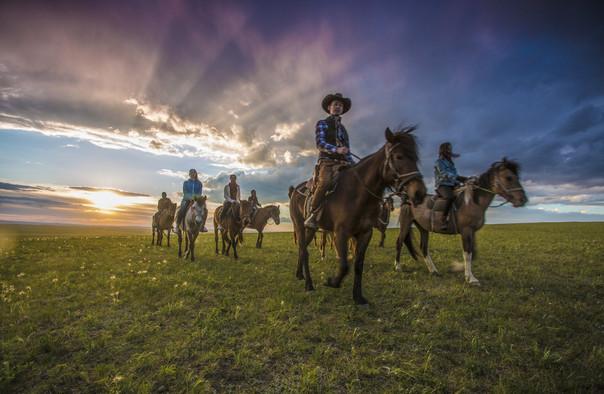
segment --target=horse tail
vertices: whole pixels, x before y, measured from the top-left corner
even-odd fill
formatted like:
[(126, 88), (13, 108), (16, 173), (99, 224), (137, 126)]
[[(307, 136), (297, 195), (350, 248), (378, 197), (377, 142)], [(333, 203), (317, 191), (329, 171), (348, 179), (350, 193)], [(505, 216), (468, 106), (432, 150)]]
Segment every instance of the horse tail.
[(295, 189), (293, 185), (290, 185), (289, 188), (288, 192), (288, 196), (291, 200), (291, 198)]

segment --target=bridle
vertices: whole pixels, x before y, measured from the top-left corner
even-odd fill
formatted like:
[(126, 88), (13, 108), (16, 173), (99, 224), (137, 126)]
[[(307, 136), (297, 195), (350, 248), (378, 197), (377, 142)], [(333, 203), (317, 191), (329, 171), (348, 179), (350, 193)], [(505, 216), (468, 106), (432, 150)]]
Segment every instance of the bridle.
[(509, 194), (512, 192), (521, 191), (525, 190), (521, 187), (507, 189), (507, 188), (499, 182), (498, 177), (495, 180), (495, 187), (501, 191), (498, 192), (488, 189), (482, 187), (472, 183), (472, 187), (490, 193), (494, 195), (498, 195), (502, 196), (505, 200), (504, 202), (498, 205), (492, 206), (490, 207), (499, 207), (505, 204), (510, 203), (513, 197)]
[(386, 147), (385, 150), (386, 159), (382, 171), (382, 175), (385, 179), (388, 168), (394, 173), (394, 179), (395, 183), (398, 183), (397, 190), (401, 190), (407, 183), (414, 179), (422, 179), (423, 177), (419, 171), (413, 171), (405, 173), (399, 173), (392, 161), (392, 152), (395, 148), (401, 144), (400, 142), (391, 145), (390, 147)]
[[(394, 174), (394, 181), (398, 184), (396, 188), (397, 192), (392, 194), (398, 194), (404, 187), (409, 182), (414, 179), (422, 179), (423, 177), (418, 170), (400, 174), (392, 162), (392, 150), (401, 144), (400, 142), (391, 145), (390, 147), (386, 146), (385, 149), (385, 153), (386, 159), (382, 168), (382, 177), (386, 180), (388, 169), (390, 169)], [(372, 192), (365, 184), (356, 171), (354, 167), (351, 169), (357, 179), (370, 195), (379, 200), (383, 200), (383, 197)], [(355, 157), (360, 159), (360, 157), (351, 152), (350, 153)]]

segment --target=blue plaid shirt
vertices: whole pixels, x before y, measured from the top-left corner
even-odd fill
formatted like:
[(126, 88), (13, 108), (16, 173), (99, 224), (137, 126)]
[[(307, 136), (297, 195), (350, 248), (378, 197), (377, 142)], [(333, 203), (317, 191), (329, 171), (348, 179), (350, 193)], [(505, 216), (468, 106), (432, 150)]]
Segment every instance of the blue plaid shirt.
[[(337, 154), (337, 147), (345, 147), (350, 148), (349, 141), (347, 137), (347, 133), (343, 125), (338, 121), (336, 124), (337, 131), (336, 138), (338, 142), (338, 145), (329, 144), (326, 140), (326, 133), (329, 127), (327, 122), (324, 120), (318, 120), (316, 127), (316, 145), (319, 150), (334, 154)], [(341, 156), (344, 156), (346, 161), (353, 163), (353, 158), (349, 151), (347, 154)]]

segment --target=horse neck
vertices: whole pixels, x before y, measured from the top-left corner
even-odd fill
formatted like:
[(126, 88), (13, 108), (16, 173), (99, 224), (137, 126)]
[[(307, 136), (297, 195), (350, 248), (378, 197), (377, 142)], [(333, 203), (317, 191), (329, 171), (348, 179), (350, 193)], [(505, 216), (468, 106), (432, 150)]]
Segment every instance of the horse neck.
[(490, 171), (487, 171), (479, 176), (477, 183), (480, 188), (475, 189), (474, 192), (478, 200), (478, 204), (482, 209), (485, 212), (489, 206), (494, 198), (495, 194), (482, 189), (492, 190), (492, 175)]
[(351, 170), (356, 171), (365, 186), (359, 192), (367, 198), (376, 199), (366, 189), (366, 188), (374, 194), (378, 196), (382, 195), (386, 187), (386, 185), (382, 173), (382, 169), (385, 158), (385, 149), (383, 146), (381, 149), (366, 158), (353, 167)]

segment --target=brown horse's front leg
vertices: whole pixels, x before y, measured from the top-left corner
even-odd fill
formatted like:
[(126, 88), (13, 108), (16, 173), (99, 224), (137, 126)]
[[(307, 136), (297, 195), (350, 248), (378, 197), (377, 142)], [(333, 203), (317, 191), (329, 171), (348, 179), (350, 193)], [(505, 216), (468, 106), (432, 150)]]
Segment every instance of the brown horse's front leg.
[(347, 259), (348, 253), (348, 236), (342, 231), (335, 234), (336, 245), (336, 249), (339, 257), (339, 267), (337, 275), (334, 277), (328, 277), (326, 285), (335, 288), (339, 288), (343, 279), (347, 274), (349, 270), (349, 267)]
[(170, 247), (170, 237), (171, 229), (168, 229), (167, 232), (167, 246)]
[(384, 243), (386, 235), (386, 230), (384, 228), (384, 230), (379, 232), (381, 232), (381, 237), (379, 245), (379, 247), (384, 247)]
[(152, 240), (151, 245), (154, 245), (155, 243), (155, 228), (152, 227)]
[(240, 232), (233, 232), (233, 234), (231, 234), (231, 239), (232, 239), (231, 243), (233, 248), (233, 254), (235, 259), (238, 259), (237, 249), (237, 245), (239, 241)]
[(369, 230), (356, 237), (356, 244), (354, 273), (355, 272), (353, 288), (353, 298), (356, 304), (361, 305), (367, 304), (369, 302), (363, 297), (362, 290), (362, 279), (365, 255), (372, 236), (372, 231), (370, 228)]

